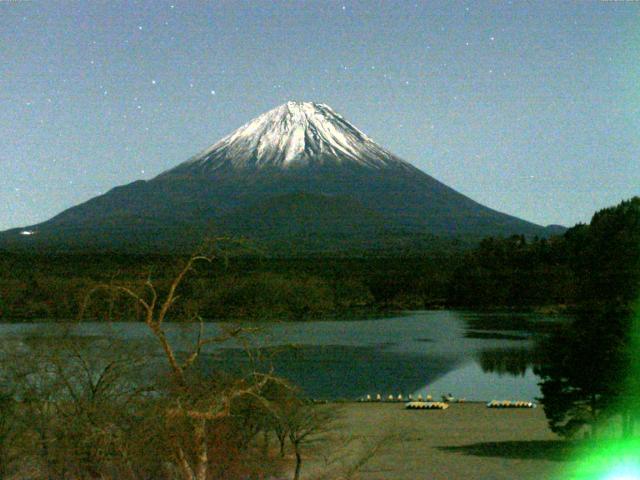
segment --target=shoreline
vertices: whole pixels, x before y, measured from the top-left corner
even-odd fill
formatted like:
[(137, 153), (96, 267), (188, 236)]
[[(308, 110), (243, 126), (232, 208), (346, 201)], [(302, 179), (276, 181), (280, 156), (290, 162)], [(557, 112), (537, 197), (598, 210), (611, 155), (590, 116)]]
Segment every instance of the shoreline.
[[(563, 317), (574, 313), (574, 307), (563, 305), (547, 305), (513, 308), (508, 306), (484, 308), (473, 308), (466, 306), (448, 306), (444, 305), (434, 306), (430, 305), (422, 308), (401, 307), (385, 308), (365, 308), (331, 312), (299, 318), (287, 316), (280, 318), (271, 315), (261, 316), (248, 316), (218, 318), (210, 317), (203, 318), (204, 323), (292, 323), (371, 320), (373, 318), (393, 318), (412, 314), (418, 312), (431, 312), (450, 311), (465, 314), (503, 315), (507, 314), (520, 315), (545, 315), (551, 317)], [(52, 323), (88, 322), (93, 323), (139, 323), (143, 320), (132, 318), (126, 318), (105, 320), (96, 318), (86, 318), (80, 319), (67, 317), (45, 316), (41, 317), (29, 315), (19, 316), (6, 316), (0, 315), (0, 323), (13, 324)], [(166, 323), (185, 323), (179, 320), (172, 320), (168, 319)]]
[[(367, 449), (375, 449), (375, 453), (358, 470), (358, 478), (365, 480), (414, 480), (418, 478), (427, 478), (439, 480), (463, 479), (522, 480), (537, 480), (541, 478), (562, 478), (560, 473), (571, 460), (570, 442), (566, 442), (549, 430), (542, 408), (518, 409), (488, 409), (483, 402), (452, 403), (447, 410), (406, 410), (402, 402), (328, 402), (328, 408), (334, 408), (338, 417), (335, 438), (349, 438), (344, 455), (354, 462), (366, 454)], [(320, 473), (326, 473), (327, 452), (311, 451), (303, 471), (311, 478)], [(336, 440), (330, 443), (332, 449), (339, 450)]]

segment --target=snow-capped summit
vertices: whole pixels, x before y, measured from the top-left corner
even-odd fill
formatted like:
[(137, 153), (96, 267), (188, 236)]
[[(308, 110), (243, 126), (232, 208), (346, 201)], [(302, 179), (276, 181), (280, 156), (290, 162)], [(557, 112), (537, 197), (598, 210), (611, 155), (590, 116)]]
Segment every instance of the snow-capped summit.
[(55, 249), (145, 252), (191, 252), (207, 238), (227, 236), (255, 241), (266, 252), (289, 255), (324, 252), (353, 254), (359, 252), (418, 252), (423, 246), (429, 250), (442, 239), (454, 238), (456, 243), (488, 236), (520, 234), (543, 237), (552, 232), (542, 227), (488, 208), (461, 194), (382, 148), (326, 105), (306, 102), (288, 102), (256, 118), (201, 153), (148, 181), (141, 180), (120, 186), (69, 209), (42, 223), (0, 233), (0, 248)]
[(374, 169), (395, 168), (412, 168), (408, 163), (398, 158), (377, 144), (327, 105), (308, 102), (298, 102), (290, 101), (257, 117), (169, 172), (174, 173), (189, 171), (214, 171), (224, 167), (236, 169), (261, 169), (267, 167), (286, 169), (305, 166), (317, 166), (353, 164)]

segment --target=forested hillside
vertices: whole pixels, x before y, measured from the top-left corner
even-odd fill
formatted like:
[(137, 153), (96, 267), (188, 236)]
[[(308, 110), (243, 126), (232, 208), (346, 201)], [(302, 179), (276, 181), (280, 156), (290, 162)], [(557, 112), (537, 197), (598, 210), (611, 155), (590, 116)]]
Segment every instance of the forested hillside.
[(573, 307), (622, 295), (627, 302), (633, 297), (640, 275), (640, 197), (635, 197), (616, 206), (604, 209), (594, 214), (590, 224), (579, 224), (569, 229), (561, 236), (530, 241), (519, 235), (504, 239), (489, 238), (482, 241), (478, 247), (465, 254), (455, 269), (449, 282), (448, 301), (450, 305), (473, 307), (522, 307), (540, 305), (562, 305)]
[[(623, 294), (628, 301), (633, 295), (632, 283), (638, 281), (638, 246), (640, 242), (638, 222), (640, 197), (596, 213), (589, 225), (578, 224), (562, 235), (545, 239), (520, 236), (484, 239), (474, 247), (464, 244), (421, 253), (417, 250), (384, 252), (354, 258), (325, 256), (288, 258), (274, 258), (257, 255), (253, 250), (234, 250), (235, 254), (199, 268), (184, 287), (191, 309), (196, 308), (206, 318), (274, 318), (297, 319), (385, 310), (438, 308), (575, 310), (588, 302)], [(6, 321), (51, 318), (74, 318), (84, 294), (97, 283), (118, 280), (140, 287), (150, 277), (160, 285), (169, 281), (185, 258), (177, 256), (105, 254), (65, 254), (33, 255), (0, 252), (0, 318)], [(136, 314), (125, 309), (111, 309), (118, 319), (133, 319)]]

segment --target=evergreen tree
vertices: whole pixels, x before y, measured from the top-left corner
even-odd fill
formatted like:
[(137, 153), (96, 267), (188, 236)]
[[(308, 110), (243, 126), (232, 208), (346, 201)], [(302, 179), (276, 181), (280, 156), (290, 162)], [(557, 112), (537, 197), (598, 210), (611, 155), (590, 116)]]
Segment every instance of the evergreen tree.
[(639, 290), (640, 278), (640, 198), (636, 197), (617, 206), (600, 211), (593, 216), (590, 225), (574, 227), (565, 234), (565, 246), (577, 283), (576, 299), (579, 307), (576, 317), (566, 329), (550, 338), (542, 346), (542, 358), (547, 359), (536, 371), (541, 377), (542, 402), (552, 431), (569, 436), (586, 424), (595, 429), (600, 416), (618, 414), (629, 402), (624, 397), (628, 396), (626, 377), (637, 353), (630, 349), (631, 338), (637, 333), (632, 331), (633, 306)]

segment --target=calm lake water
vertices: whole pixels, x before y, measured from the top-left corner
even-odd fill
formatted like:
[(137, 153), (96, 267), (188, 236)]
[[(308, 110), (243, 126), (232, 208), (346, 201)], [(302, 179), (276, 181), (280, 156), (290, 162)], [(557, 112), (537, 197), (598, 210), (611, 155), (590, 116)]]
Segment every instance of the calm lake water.
[[(540, 395), (537, 378), (533, 372), (533, 349), (537, 338), (553, 324), (559, 322), (558, 318), (539, 315), (489, 314), (442, 311), (426, 311), (357, 320), (254, 324), (263, 329), (252, 338), (251, 344), (265, 354), (277, 373), (292, 380), (312, 397), (327, 399), (357, 399), (367, 395), (432, 394), (435, 399), (446, 393), (469, 400), (514, 399), (533, 400)], [(0, 333), (5, 342), (27, 343), (35, 338), (55, 342), (56, 337), (65, 334), (90, 347), (92, 339), (115, 338), (124, 339), (134, 345), (156, 346), (145, 325), (137, 323), (96, 323), (80, 323), (68, 329), (63, 324), (0, 324)], [(249, 363), (245, 350), (237, 341), (220, 346), (207, 347), (202, 357), (203, 368), (241, 368)], [(170, 339), (184, 351), (194, 341), (197, 328), (192, 325), (166, 324)], [(219, 323), (206, 324), (205, 334), (214, 334), (220, 331)]]

